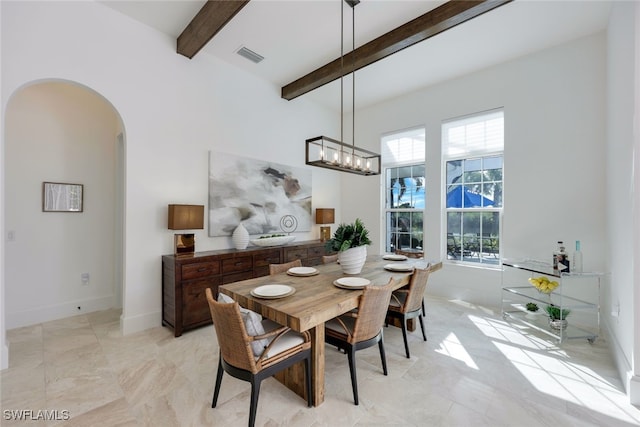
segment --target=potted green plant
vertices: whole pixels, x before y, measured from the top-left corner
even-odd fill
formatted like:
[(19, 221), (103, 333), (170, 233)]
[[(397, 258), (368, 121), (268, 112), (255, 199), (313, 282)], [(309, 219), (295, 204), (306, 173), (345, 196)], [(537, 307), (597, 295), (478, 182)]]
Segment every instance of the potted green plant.
[(536, 312), (540, 309), (539, 308), (536, 304), (532, 302), (528, 302), (526, 305), (526, 309), (531, 312)]
[(538, 305), (532, 302), (527, 302), (525, 308), (526, 306), (527, 313), (526, 317), (529, 319), (536, 319), (537, 317), (537, 313), (539, 309)]
[(366, 260), (366, 246), (371, 244), (369, 237), (369, 231), (364, 225), (361, 219), (357, 218), (353, 223), (349, 224), (341, 223), (336, 229), (332, 238), (327, 241), (325, 247), (328, 252), (338, 252), (338, 259), (345, 274), (356, 274), (360, 273)]
[(571, 313), (571, 309), (561, 309), (560, 307), (553, 305), (548, 305), (544, 308), (549, 316), (550, 328), (558, 330), (562, 330), (566, 328), (568, 323), (566, 317)]

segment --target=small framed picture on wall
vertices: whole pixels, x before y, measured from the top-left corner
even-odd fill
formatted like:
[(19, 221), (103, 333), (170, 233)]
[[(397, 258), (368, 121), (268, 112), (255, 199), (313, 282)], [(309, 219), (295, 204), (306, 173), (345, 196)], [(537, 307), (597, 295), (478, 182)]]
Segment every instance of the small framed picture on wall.
[(42, 193), (42, 208), (43, 212), (83, 212), (83, 184), (78, 184), (47, 182), (43, 182)]

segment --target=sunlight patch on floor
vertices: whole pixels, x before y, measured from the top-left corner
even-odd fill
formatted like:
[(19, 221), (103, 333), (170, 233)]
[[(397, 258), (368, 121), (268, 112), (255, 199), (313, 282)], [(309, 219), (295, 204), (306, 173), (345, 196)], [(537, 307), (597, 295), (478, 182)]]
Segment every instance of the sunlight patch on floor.
[(450, 333), (440, 344), (440, 348), (435, 350), (438, 353), (451, 357), (464, 363), (470, 368), (478, 370), (478, 367), (473, 360), (469, 354), (464, 348), (460, 341), (454, 333)]
[(492, 339), (495, 346), (512, 364), (528, 382), (540, 392), (589, 409), (597, 411), (609, 417), (613, 417), (625, 422), (636, 424), (640, 421), (640, 417), (625, 410), (623, 406), (628, 402), (628, 398), (623, 391), (585, 365), (574, 363), (566, 351), (551, 341), (528, 333), (527, 329), (504, 321), (470, 315), (468, 317), (481, 332)]

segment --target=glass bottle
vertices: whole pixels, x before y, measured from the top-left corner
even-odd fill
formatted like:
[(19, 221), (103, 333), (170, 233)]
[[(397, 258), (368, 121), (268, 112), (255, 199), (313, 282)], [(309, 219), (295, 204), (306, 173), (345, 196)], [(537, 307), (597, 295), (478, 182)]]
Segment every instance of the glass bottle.
[(583, 255), (581, 251), (581, 247), (580, 242), (579, 240), (576, 240), (575, 245), (575, 251), (573, 255), (573, 271), (578, 273), (582, 273), (583, 271)]
[(563, 241), (558, 241), (558, 246), (557, 250), (553, 254), (553, 268), (554, 272), (559, 273), (566, 273), (570, 272), (568, 255), (566, 251), (564, 246)]

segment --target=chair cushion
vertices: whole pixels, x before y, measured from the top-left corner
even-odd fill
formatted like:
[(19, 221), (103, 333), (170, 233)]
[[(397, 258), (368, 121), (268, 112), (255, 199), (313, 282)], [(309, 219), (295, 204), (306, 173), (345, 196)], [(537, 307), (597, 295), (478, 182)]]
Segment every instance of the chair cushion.
[[(405, 292), (394, 292), (393, 295), (390, 300), (389, 309), (395, 311), (400, 311), (406, 300), (408, 294)], [(397, 302), (399, 301), (400, 303)]]
[[(253, 311), (240, 306), (240, 311), (245, 327), (246, 332), (250, 336), (255, 336), (264, 334), (266, 332), (263, 325), (261, 315)], [(269, 343), (269, 339), (263, 339), (251, 342), (252, 350), (255, 356), (260, 356), (265, 348)], [(234, 303), (235, 301), (230, 297), (222, 293), (219, 293), (218, 298), (218, 302), (225, 303)]]
[[(343, 336), (346, 341), (347, 337), (347, 333), (342, 326), (335, 318), (325, 322), (325, 331), (330, 334), (334, 336)], [(351, 333), (353, 329), (355, 322), (355, 318), (348, 316), (340, 316), (340, 318)]]
[[(301, 344), (304, 343), (304, 336), (292, 330), (290, 330), (279, 338), (269, 350), (266, 355), (266, 358), (272, 357), (284, 351)], [(266, 332), (268, 332), (281, 327), (283, 326), (268, 319), (263, 319), (262, 324)], [(267, 345), (275, 338), (273, 338), (260, 341), (267, 341)]]

